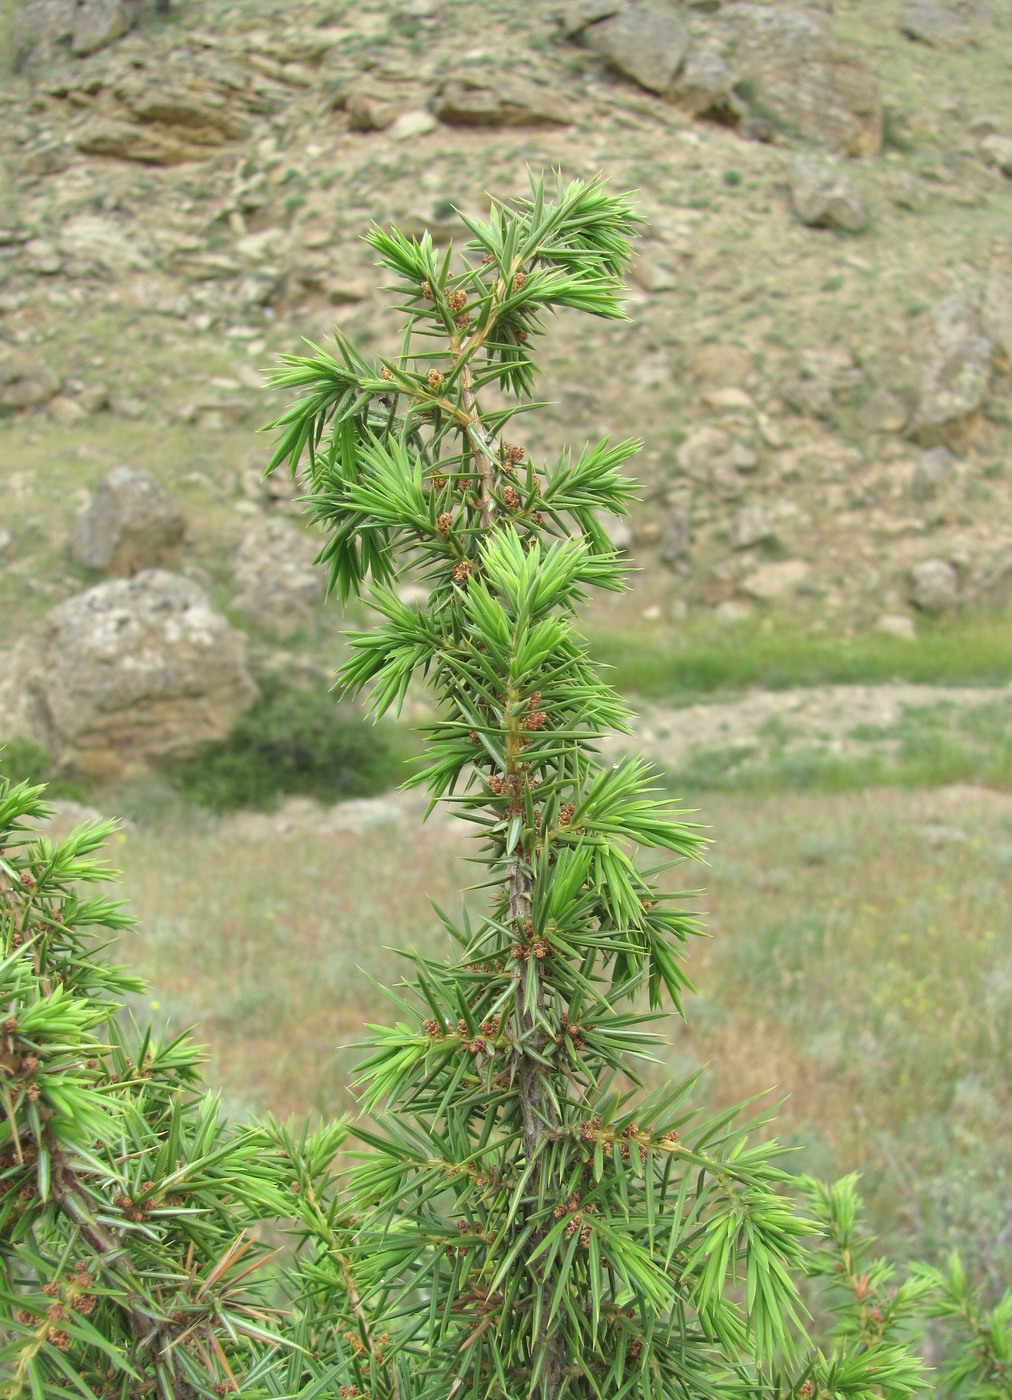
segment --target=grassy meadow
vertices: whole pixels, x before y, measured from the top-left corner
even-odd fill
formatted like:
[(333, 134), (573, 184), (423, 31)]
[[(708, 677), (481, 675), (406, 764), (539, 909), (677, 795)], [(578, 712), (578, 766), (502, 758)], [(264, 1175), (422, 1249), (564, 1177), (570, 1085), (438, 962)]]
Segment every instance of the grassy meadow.
[[(876, 789), (828, 796), (786, 791), (761, 796), (707, 793), (699, 815), (714, 835), (708, 865), (672, 871), (679, 888), (706, 888), (692, 899), (710, 934), (689, 948), (688, 969), (699, 995), (686, 1001), (687, 1020), (664, 1022), (669, 1043), (652, 1075), (700, 1073), (699, 1102), (726, 1104), (767, 1091), (777, 1136), (796, 1147), (796, 1168), (827, 1175), (860, 1169), (876, 1230), (898, 1254), (940, 1258), (955, 1245), (994, 1286), (1012, 1264), (1012, 1241), (1003, 1222), (1012, 1136), (1012, 1000), (1012, 941), (1006, 895), (1012, 870), (1012, 796), (979, 787), (946, 787), (933, 792)], [(396, 981), (400, 948), (441, 949), (445, 938), (428, 901), (452, 910), (472, 876), (466, 841), (437, 813), (426, 827), (396, 806), (361, 832), (329, 829), (322, 810), (303, 801), (272, 817), (163, 817), (122, 830), (113, 852), (140, 924), (123, 942), (119, 954), (150, 979), (152, 991), (134, 1010), (177, 1028), (192, 1024), (210, 1048), (209, 1082), (220, 1086), (231, 1111), (330, 1114), (354, 1109), (346, 1084), (364, 1023), (394, 1016), (368, 979)]]

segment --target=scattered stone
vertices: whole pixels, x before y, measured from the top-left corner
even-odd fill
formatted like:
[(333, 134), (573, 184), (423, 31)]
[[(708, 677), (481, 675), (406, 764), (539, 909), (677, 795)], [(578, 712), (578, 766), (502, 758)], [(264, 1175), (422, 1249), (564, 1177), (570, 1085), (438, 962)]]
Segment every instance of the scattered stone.
[(708, 485), (719, 498), (732, 501), (741, 495), (744, 488), (741, 473), (754, 471), (758, 465), (758, 456), (749, 444), (722, 429), (707, 425), (696, 430), (681, 444), (676, 453), (676, 462), (685, 474)]
[(741, 587), (746, 594), (760, 601), (776, 601), (797, 590), (798, 586), (809, 576), (810, 568), (806, 562), (799, 560), (788, 560), (763, 564), (741, 582)]
[(401, 104), (389, 94), (366, 90), (352, 90), (344, 96), (343, 105), (348, 117), (350, 129), (359, 132), (385, 131), (401, 115)]
[(272, 516), (256, 522), (245, 535), (238, 549), (233, 570), (234, 595), (229, 607), (260, 630), (276, 638), (287, 638), (312, 626), (315, 609), (322, 600), (325, 590), (324, 572), (312, 566), (318, 549), (309, 535), (282, 517)]
[(952, 565), (946, 561), (936, 558), (923, 561), (912, 568), (910, 574), (911, 586), (910, 597), (915, 606), (930, 614), (940, 614), (954, 609), (958, 603), (960, 595), (958, 575)]
[(803, 352), (797, 374), (784, 381), (780, 387), (781, 398), (797, 412), (823, 419), (831, 418), (835, 409), (835, 396), (857, 386), (861, 379), (861, 374), (849, 351), (839, 346), (823, 350), (811, 349)]
[(100, 480), (85, 508), (75, 521), (70, 540), (70, 554), (76, 563), (110, 576), (128, 577), (147, 569), (169, 569), (178, 567), (185, 531), (185, 521), (182, 513), (149, 472), (125, 464), (112, 469)]
[(389, 134), (392, 139), (399, 141), (411, 140), (427, 134), (438, 128), (439, 123), (432, 113), (423, 109), (414, 109), (401, 113), (389, 128)]
[(937, 303), (932, 314), (932, 333), (928, 341), (922, 370), (918, 405), (913, 424), (916, 437), (926, 445), (944, 444), (959, 452), (966, 446), (977, 423), (989, 386), (993, 354), (992, 343), (984, 331), (977, 312), (961, 292), (954, 292)]
[(11, 547), (14, 541), (14, 537), (11, 531), (5, 526), (0, 523), (0, 556), (3, 556)]
[(792, 208), (800, 221), (809, 227), (836, 228), (852, 233), (862, 232), (867, 224), (867, 212), (850, 177), (836, 166), (801, 155), (793, 161), (790, 172), (790, 193)]
[(246, 665), (246, 638), (215, 611), (203, 590), (191, 580), (168, 571), (150, 570), (131, 578), (104, 582), (61, 603), (16, 647), (0, 681), (0, 729), (6, 734), (44, 742), (60, 768), (101, 780), (115, 779), (162, 761), (185, 757), (226, 736), (238, 716), (258, 695)]
[(671, 93), (677, 76), (684, 62), (689, 44), (689, 28), (682, 14), (664, 0), (635, 0), (617, 13), (597, 21), (584, 30), (584, 41), (617, 69), (645, 89), (663, 95)]
[(924, 452), (915, 467), (911, 483), (911, 493), (916, 500), (923, 501), (933, 500), (948, 481), (952, 473), (954, 457), (946, 446), (939, 445)]
[(567, 125), (572, 118), (568, 104), (550, 89), (520, 77), (498, 73), (484, 81), (474, 73), (466, 71), (460, 75), (446, 78), (439, 91), (434, 105), (435, 114), (442, 123), (457, 126), (532, 126), (550, 124)]
[(917, 634), (916, 624), (910, 616), (905, 614), (891, 614), (887, 613), (879, 616), (874, 625), (875, 631), (902, 639), (912, 641), (916, 640)]
[(45, 404), (59, 392), (62, 381), (42, 358), (32, 351), (0, 343), (0, 408), (22, 409)]
[(737, 550), (747, 549), (774, 536), (774, 527), (763, 505), (744, 506), (736, 512), (731, 521), (729, 536), (732, 549)]

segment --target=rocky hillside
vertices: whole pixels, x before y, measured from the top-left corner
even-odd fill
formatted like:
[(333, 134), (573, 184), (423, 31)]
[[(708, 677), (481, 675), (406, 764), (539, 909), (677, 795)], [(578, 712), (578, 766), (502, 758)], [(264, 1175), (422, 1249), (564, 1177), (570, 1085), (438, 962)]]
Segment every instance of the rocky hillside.
[[(180, 645), (214, 650), (238, 626), (230, 694), (197, 701), (220, 728), (249, 698), (247, 667), (331, 667), (330, 632), (314, 634), (317, 595), (285, 486), (258, 484), (266, 445), (251, 433), (273, 410), (260, 378), (274, 355), (326, 337), (335, 322), (377, 354), (394, 350), (396, 325), (360, 237), (373, 219), (449, 240), (466, 236), (456, 210), (482, 212), (484, 192), (523, 193), (530, 169), (605, 175), (638, 191), (645, 220), (626, 328), (560, 321), (547, 358), (549, 412), (525, 444), (537, 456), (603, 433), (642, 435), (644, 499), (621, 543), (643, 570), (635, 596), (609, 607), (608, 620), (630, 626), (646, 611), (658, 637), (699, 611), (731, 619), (759, 611), (815, 631), (877, 627), (913, 636), (921, 616), (1012, 604), (1012, 0), (530, 0), (365, 0), (212, 3), (208, 0), (21, 0), (7, 24), (8, 70), (0, 96), (0, 644), (8, 649), (0, 719), (54, 737), (49, 677), (60, 671), (65, 629), (99, 616), (107, 637), (178, 614)], [(187, 652), (174, 669), (168, 710), (154, 681), (144, 704), (160, 718), (200, 690), (200, 664)], [(102, 638), (72, 668), (109, 686)], [(66, 750), (104, 752), (103, 720), (95, 731), (56, 738)], [(109, 706), (98, 692), (83, 705), (61, 699), (66, 725)], [(148, 564), (162, 571), (154, 583), (123, 580)], [(168, 533), (146, 535), (152, 510)]]

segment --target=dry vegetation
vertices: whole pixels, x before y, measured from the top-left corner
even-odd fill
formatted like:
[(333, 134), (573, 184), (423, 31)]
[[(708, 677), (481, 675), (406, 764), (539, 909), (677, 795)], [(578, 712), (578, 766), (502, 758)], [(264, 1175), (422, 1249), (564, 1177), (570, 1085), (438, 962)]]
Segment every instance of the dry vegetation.
[[(956, 1243), (996, 1280), (1012, 1261), (1011, 1242), (1000, 1235), (1009, 1156), (1012, 1034), (1008, 1009), (1012, 958), (1004, 894), (1012, 861), (1012, 798), (980, 788), (944, 788), (930, 794), (875, 790), (836, 796), (712, 797), (701, 815), (716, 835), (709, 868), (681, 868), (682, 884), (708, 886), (698, 902), (712, 937), (693, 946), (689, 970), (700, 996), (686, 1002), (687, 1023), (669, 1022), (670, 1047), (657, 1074), (702, 1069), (706, 1102), (725, 1104), (769, 1090), (780, 1136), (799, 1146), (798, 1167), (828, 1173), (860, 1169), (878, 1227), (898, 1251), (937, 1254)], [(356, 833), (330, 830), (304, 805), (277, 819), (226, 818), (213, 842), (191, 822), (136, 826), (121, 834), (117, 853), (140, 924), (120, 950), (152, 983), (153, 1002), (137, 1008), (181, 1027), (194, 1022), (211, 1049), (210, 1083), (220, 1083), (233, 1111), (332, 1112), (351, 1108), (345, 1081), (364, 1022), (392, 1017), (367, 978), (394, 979), (398, 948), (434, 948), (443, 936), (428, 899), (451, 909), (470, 877), (464, 842), (438, 817), (418, 828), (416, 809)]]

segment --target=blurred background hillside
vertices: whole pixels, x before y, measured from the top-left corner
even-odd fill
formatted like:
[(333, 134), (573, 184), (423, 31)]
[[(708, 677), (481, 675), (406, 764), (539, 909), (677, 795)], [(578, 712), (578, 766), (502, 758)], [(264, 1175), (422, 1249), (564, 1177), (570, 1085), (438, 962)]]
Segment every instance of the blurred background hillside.
[(528, 170), (605, 176), (637, 195), (645, 221), (623, 326), (559, 317), (545, 341), (545, 399), (523, 445), (539, 461), (592, 437), (641, 435), (641, 498), (628, 521), (605, 522), (635, 571), (631, 593), (591, 604), (585, 630), (642, 717), (635, 739), (715, 836), (710, 868), (681, 872), (715, 938), (694, 948), (689, 972), (701, 993), (671, 1033), (670, 1070), (701, 1068), (709, 1101), (771, 1089), (800, 1170), (862, 1173), (877, 1227), (897, 1253), (938, 1259), (957, 1246), (993, 1288), (1012, 1271), (1010, 1163), (1012, 763), (1012, 0), (490, 0), (88, 1), (0, 0), (0, 735), (6, 772), (52, 781), (66, 824), (91, 809), (127, 818), (114, 853), (141, 924), (121, 953), (152, 979), (154, 1000), (136, 1010), (199, 1028), (232, 1109), (338, 1110), (361, 1021), (385, 1016), (356, 970), (394, 977), (392, 948), (440, 939), (427, 899), (450, 902), (467, 883), (466, 842), (393, 789), (418, 745), (426, 698), (414, 695), (404, 724), (369, 727), (327, 693), (350, 618), (329, 602), (294, 482), (261, 478), (269, 443), (254, 431), (283, 407), (262, 385), (274, 357), (342, 328), (367, 354), (396, 355), (399, 324), (361, 237), (373, 222), (463, 243), (465, 215), (528, 190)]

